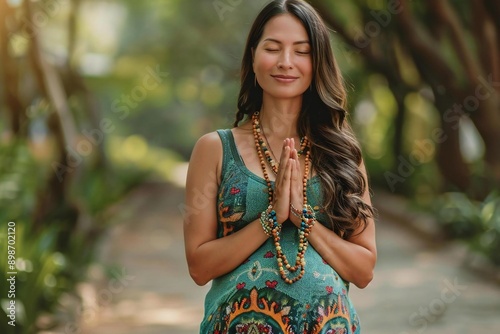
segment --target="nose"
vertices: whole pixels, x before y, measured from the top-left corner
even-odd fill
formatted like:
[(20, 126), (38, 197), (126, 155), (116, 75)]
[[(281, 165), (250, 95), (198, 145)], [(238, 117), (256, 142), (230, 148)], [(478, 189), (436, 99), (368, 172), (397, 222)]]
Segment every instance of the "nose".
[(289, 69), (293, 68), (293, 66), (291, 58), (291, 52), (287, 50), (283, 50), (285, 51), (281, 52), (280, 56), (278, 60), (278, 64), (277, 65), (279, 69)]

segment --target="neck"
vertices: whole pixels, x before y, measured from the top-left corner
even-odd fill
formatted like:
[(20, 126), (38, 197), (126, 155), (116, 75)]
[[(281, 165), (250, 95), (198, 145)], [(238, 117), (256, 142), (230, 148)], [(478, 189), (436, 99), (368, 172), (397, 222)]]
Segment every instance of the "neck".
[(293, 99), (279, 100), (264, 97), (260, 113), (261, 125), (264, 129), (266, 133), (272, 134), (276, 138), (281, 139), (297, 137), (297, 122), (302, 104), (302, 97)]

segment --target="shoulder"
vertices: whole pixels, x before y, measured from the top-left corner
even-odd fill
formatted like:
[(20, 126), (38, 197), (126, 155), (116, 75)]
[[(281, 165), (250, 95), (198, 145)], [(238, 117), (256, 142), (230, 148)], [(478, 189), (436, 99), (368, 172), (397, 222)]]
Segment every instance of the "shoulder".
[(220, 137), (216, 130), (215, 131), (205, 134), (199, 138), (195, 144), (192, 152), (191, 159), (196, 159), (201, 157), (205, 160), (212, 160), (221, 156), (222, 156), (222, 142)]
[(215, 171), (218, 180), (219, 179), (221, 170), (223, 150), (221, 139), (216, 130), (200, 137), (195, 144), (191, 155), (188, 173), (188, 177), (192, 174), (205, 173), (210, 170)]
[(208, 149), (206, 148), (214, 149), (221, 148), (222, 146), (221, 140), (219, 135), (216, 130), (212, 132), (208, 133), (207, 133), (200, 137), (197, 141), (194, 147), (194, 149), (201, 149), (199, 148)]

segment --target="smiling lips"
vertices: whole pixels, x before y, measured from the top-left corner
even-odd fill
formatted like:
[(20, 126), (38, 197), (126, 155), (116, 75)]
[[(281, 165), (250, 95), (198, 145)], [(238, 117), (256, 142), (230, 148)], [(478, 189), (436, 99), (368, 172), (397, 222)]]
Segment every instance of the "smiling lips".
[(278, 81), (284, 83), (290, 83), (298, 79), (298, 77), (286, 75), (272, 75), (272, 77), (276, 79)]

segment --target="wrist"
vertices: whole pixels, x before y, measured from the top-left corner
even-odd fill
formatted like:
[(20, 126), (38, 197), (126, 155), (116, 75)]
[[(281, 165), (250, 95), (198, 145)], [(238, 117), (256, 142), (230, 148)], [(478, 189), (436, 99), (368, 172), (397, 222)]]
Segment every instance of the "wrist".
[(300, 219), (302, 214), (302, 210), (298, 209), (291, 203), (290, 204), (290, 211), (291, 215), (292, 215)]
[(260, 222), (263, 229), (265, 233), (268, 237), (272, 237), (273, 236), (273, 232), (279, 232), (281, 229), (281, 225), (282, 224), (278, 223), (278, 219), (275, 210), (274, 210), (272, 205), (269, 205), (267, 209), (262, 212), (260, 216)]
[(311, 231), (316, 222), (315, 212), (314, 212), (313, 208), (309, 205), (304, 205), (303, 209), (302, 210), (301, 221), (301, 225), (300, 229), (304, 233), (307, 239), (307, 237)]
[(302, 220), (302, 210), (296, 207), (291, 203), (290, 202), (289, 218), (290, 220), (295, 226), (300, 227)]

